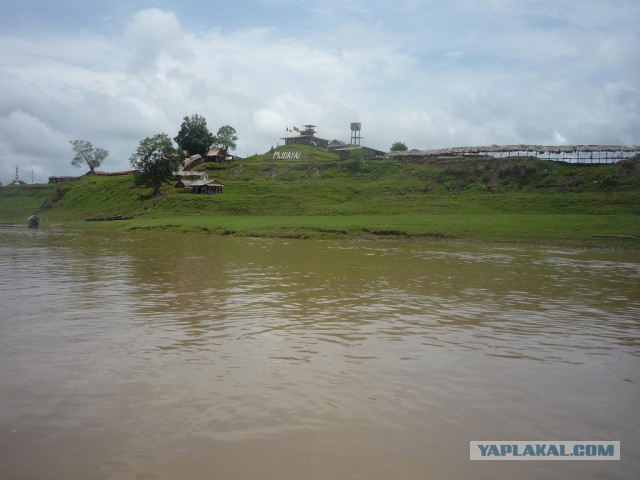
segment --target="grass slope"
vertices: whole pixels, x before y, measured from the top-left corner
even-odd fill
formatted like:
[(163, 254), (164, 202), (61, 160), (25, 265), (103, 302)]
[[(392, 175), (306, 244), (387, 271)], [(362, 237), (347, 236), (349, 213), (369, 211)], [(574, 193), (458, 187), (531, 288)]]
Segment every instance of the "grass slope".
[[(327, 151), (304, 146), (279, 147), (278, 152), (295, 152), (299, 158), (284, 159), (274, 158), (273, 152), (226, 164), (206, 164), (199, 166), (226, 186), (222, 195), (194, 195), (168, 185), (162, 198), (152, 198), (149, 191), (135, 187), (130, 176), (114, 177), (86, 176), (73, 183), (49, 188), (52, 194), (44, 212), (48, 222), (74, 225), (87, 224), (84, 220), (92, 217), (133, 216), (131, 220), (116, 222), (89, 222), (94, 226), (113, 228), (160, 228), (184, 231), (203, 231), (222, 234), (303, 238), (359, 238), (364, 237), (464, 239), (596, 245), (640, 243), (632, 240), (593, 237), (605, 235), (639, 236), (640, 162), (637, 158), (612, 165), (569, 165), (528, 158), (507, 159), (477, 158), (435, 160), (419, 164), (411, 164), (388, 160), (342, 160)], [(5, 199), (0, 193), (0, 222), (4, 220)]]
[(46, 184), (39, 184), (35, 185), (11, 185), (0, 187), (0, 224), (11, 224), (26, 225), (28, 217), (35, 213), (39, 212), (42, 205), (52, 195), (55, 190), (55, 186)]

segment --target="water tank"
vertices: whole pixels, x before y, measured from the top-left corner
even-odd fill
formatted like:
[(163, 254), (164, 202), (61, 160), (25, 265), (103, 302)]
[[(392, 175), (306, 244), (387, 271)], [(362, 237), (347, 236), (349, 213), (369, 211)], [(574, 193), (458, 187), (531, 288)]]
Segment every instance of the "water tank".
[(361, 123), (358, 123), (355, 122), (351, 123), (351, 130), (354, 131), (360, 131), (361, 129)]

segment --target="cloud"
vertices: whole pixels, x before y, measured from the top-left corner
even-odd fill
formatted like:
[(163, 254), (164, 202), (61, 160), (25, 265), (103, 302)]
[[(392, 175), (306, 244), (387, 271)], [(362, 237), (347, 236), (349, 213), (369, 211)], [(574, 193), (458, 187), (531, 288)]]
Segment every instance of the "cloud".
[[(22, 172), (21, 178), (25, 180), (24, 175), (32, 171), (40, 175), (46, 171), (42, 164), (42, 159), (52, 156), (60, 156), (67, 148), (68, 144), (62, 132), (54, 130), (40, 119), (30, 114), (20, 110), (15, 110), (6, 117), (0, 118), (0, 158), (5, 159), (2, 163), (0, 172), (7, 183), (14, 177), (15, 167), (19, 167)], [(13, 162), (6, 161), (9, 157)]]
[(156, 8), (150, 8), (135, 13), (119, 42), (123, 51), (127, 53), (129, 71), (137, 72), (152, 69), (158, 64), (169, 63), (180, 64), (189, 59), (189, 45), (180, 22), (174, 12), (166, 12)]
[[(239, 131), (238, 154), (262, 153), (281, 140), (286, 128), (313, 122), (323, 138), (349, 140), (349, 122), (362, 122), (363, 143), (385, 150), (395, 141), (403, 141), (411, 148), (419, 148), (506, 143), (640, 143), (640, 95), (636, 81), (640, 76), (639, 35), (635, 26), (640, 8), (633, 0), (617, 0), (612, 12), (595, 1), (524, 1), (520, 2), (457, 0), (446, 2), (402, 0), (391, 5), (380, 0), (340, 2), (333, 0), (288, 3), (283, 0), (257, 1), (242, 17), (231, 3), (220, 9), (213, 24), (207, 24), (202, 9), (198, 19), (184, 10), (142, 9), (114, 19), (105, 30), (7, 30), (0, 34), (0, 127), (0, 179), (4, 184), (12, 180), (17, 164), (33, 169), (43, 182), (47, 175), (78, 174), (70, 164), (72, 152), (67, 140), (85, 139), (112, 152), (102, 168), (111, 170), (128, 169), (128, 158), (142, 138), (163, 132), (175, 137), (183, 117), (197, 112), (205, 117), (211, 130), (228, 123)], [(108, 18), (123, 10), (100, 12), (100, 18)], [(231, 28), (222, 18), (235, 19)]]

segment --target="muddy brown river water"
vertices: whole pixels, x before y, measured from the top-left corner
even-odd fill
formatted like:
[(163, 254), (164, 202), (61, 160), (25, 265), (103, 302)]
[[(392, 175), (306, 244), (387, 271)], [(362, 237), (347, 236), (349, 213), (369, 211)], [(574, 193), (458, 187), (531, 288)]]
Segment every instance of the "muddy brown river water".
[[(0, 478), (5, 479), (535, 479), (640, 478), (640, 253), (631, 251), (587, 251), (534, 247), (436, 243), (296, 241), (153, 233), (65, 232), (0, 228)], [(468, 460), (471, 440), (621, 440), (621, 461), (560, 461), (480, 462)]]

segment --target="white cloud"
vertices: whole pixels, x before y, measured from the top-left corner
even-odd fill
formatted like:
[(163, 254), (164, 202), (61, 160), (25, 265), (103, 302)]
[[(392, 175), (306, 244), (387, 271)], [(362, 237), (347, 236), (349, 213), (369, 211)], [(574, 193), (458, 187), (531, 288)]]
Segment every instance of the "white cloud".
[(5, 117), (0, 118), (0, 158), (3, 159), (0, 172), (7, 183), (15, 176), (15, 167), (19, 167), (22, 173), (21, 178), (26, 181), (25, 174), (32, 171), (37, 171), (38, 175), (45, 174), (48, 170), (47, 159), (61, 155), (67, 148), (68, 144), (63, 134), (47, 125), (40, 119), (30, 114), (20, 110), (14, 110)]
[[(127, 169), (129, 156), (143, 137), (162, 132), (175, 136), (184, 115), (204, 114), (212, 131), (227, 123), (235, 127), (239, 136), (238, 154), (246, 155), (266, 151), (284, 135), (286, 127), (315, 123), (322, 138), (349, 140), (349, 122), (362, 122), (364, 143), (383, 150), (398, 140), (414, 148), (506, 143), (640, 143), (640, 94), (636, 83), (640, 73), (637, 24), (640, 7), (631, 0), (618, 0), (613, 13), (594, 0), (528, 1), (519, 2), (456, 0), (446, 2), (402, 0), (392, 5), (378, 0), (341, 2), (334, 0), (289, 3), (275, 0), (254, 3), (255, 11), (276, 13), (263, 19), (251, 17), (251, 27), (228, 28), (217, 16), (211, 25), (199, 18), (194, 29), (192, 16), (154, 8), (137, 11), (109, 25), (109, 32), (9, 30), (0, 35), (0, 181), (11, 181), (16, 164), (31, 166), (38, 176), (75, 174), (68, 139), (85, 139), (112, 152), (103, 167), (112, 170)], [(226, 18), (239, 19), (230, 9)], [(598, 20), (589, 20), (591, 14), (600, 15)]]
[(129, 59), (129, 69), (134, 72), (143, 71), (147, 69), (152, 69), (160, 64), (165, 68), (180, 64), (189, 59), (190, 53), (185, 33), (179, 20), (173, 12), (167, 12), (154, 8), (138, 11), (133, 17), (120, 41), (121, 47)]

